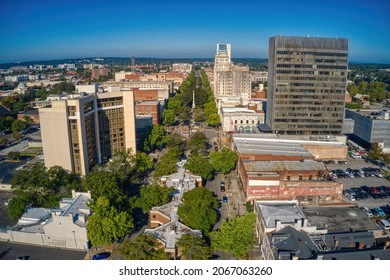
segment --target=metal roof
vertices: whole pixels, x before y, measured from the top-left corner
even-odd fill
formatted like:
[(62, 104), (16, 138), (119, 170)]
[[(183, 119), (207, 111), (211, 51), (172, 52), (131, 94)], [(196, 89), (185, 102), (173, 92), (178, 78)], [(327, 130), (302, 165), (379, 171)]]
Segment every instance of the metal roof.
[(315, 170), (319, 171), (322, 170), (326, 170), (326, 168), (322, 162), (312, 161), (303, 161), (305, 162), (297, 161), (252, 161), (247, 162), (243, 161), (244, 167), (247, 172), (268, 172), (291, 171), (311, 171)]

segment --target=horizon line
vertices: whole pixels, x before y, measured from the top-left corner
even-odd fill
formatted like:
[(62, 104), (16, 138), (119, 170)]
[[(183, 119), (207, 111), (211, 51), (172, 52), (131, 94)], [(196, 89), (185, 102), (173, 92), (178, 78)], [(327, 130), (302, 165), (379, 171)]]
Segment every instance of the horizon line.
[[(95, 56), (91, 57), (74, 57), (60, 58), (38, 59), (28, 59), (19, 61), (15, 60), (5, 61), (0, 61), (0, 64), (11, 64), (13, 63), (18, 64), (32, 62), (45, 62), (59, 60), (65, 60), (98, 59), (111, 58), (129, 59), (130, 62), (132, 56), (126, 57), (128, 56)], [(200, 59), (204, 60), (205, 59), (214, 61), (214, 57), (191, 57), (193, 58), (187, 57), (162, 57), (134, 56), (137, 59), (152, 59), (175, 60), (193, 60)], [(373, 64), (390, 65), (390, 62), (385, 63), (381, 62), (365, 62), (362, 60), (355, 60), (353, 61), (349, 61), (348, 64)], [(231, 60), (238, 59), (249, 59), (264, 60), (268, 60), (268, 58), (245, 57), (236, 57)]]

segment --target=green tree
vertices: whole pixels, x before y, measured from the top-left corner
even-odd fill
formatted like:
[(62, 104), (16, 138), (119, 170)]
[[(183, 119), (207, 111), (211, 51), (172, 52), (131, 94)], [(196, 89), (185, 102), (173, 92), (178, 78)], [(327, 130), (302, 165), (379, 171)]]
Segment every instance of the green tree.
[(225, 174), (229, 173), (235, 166), (237, 162), (237, 156), (235, 153), (224, 147), (218, 152), (212, 151), (210, 155), (211, 165), (213, 169), (219, 172), (221, 172)]
[(0, 144), (4, 146), (8, 146), (9, 141), (7, 137), (3, 137), (1, 138), (0, 139)]
[(208, 235), (212, 227), (217, 221), (217, 217), (218, 199), (214, 196), (212, 192), (207, 189), (203, 187), (198, 187), (194, 189), (186, 192), (185, 192), (183, 196), (183, 203), (179, 206), (178, 213), (180, 220), (186, 225), (194, 229), (202, 230), (205, 235)]
[(14, 133), (13, 131), (12, 137), (17, 141), (18, 141), (22, 138), (22, 134), (19, 132), (15, 131)]
[(174, 190), (174, 188), (164, 187), (160, 186), (157, 184), (152, 184), (154, 185), (145, 186), (141, 187), (140, 191), (140, 195), (138, 199), (136, 200), (135, 205), (135, 206), (140, 208), (142, 209), (144, 213), (148, 213), (151, 209), (152, 207), (159, 206), (166, 204), (171, 201), (171, 195)]
[(174, 111), (172, 110), (166, 109), (165, 111), (164, 109), (163, 116), (163, 124), (166, 124), (171, 125), (175, 124), (176, 120), (176, 116)]
[(194, 120), (197, 122), (204, 122), (206, 120), (206, 116), (204, 112), (204, 110), (199, 107), (196, 107), (194, 114)]
[(154, 178), (158, 179), (160, 177), (165, 175), (169, 175), (174, 173), (178, 171), (177, 170), (176, 164), (179, 160), (182, 154), (182, 150), (178, 147), (171, 147), (160, 159), (158, 163), (156, 164), (154, 174)]
[(20, 120), (15, 120), (12, 124), (12, 131), (15, 132), (20, 132), (26, 129), (26, 123)]
[(148, 151), (158, 149), (162, 149), (167, 142), (167, 141), (169, 137), (168, 133), (165, 131), (163, 126), (159, 125), (154, 125), (149, 135), (145, 140), (144, 147), (145, 151)]
[(169, 256), (165, 253), (164, 249), (158, 249), (160, 244), (158, 240), (153, 235), (149, 234), (141, 234), (135, 237), (133, 241), (125, 240), (122, 245), (119, 252), (125, 259), (130, 260), (168, 260)]
[(87, 228), (87, 234), (89, 239), (93, 245), (106, 245), (110, 244), (114, 241), (124, 236), (133, 226), (133, 220), (131, 216), (128, 212), (124, 211), (118, 211), (115, 207), (111, 205), (109, 199), (105, 197), (98, 197), (95, 201), (91, 203), (90, 207), (93, 213), (88, 219)]
[(193, 153), (201, 152), (205, 152), (207, 148), (207, 144), (208, 142), (207, 138), (204, 133), (200, 132), (195, 132), (191, 137), (187, 144), (187, 150), (189, 150)]
[(34, 207), (44, 207), (49, 208), (58, 207), (58, 205), (60, 198), (70, 195), (71, 189), (79, 190), (79, 179), (75, 174), (69, 173), (59, 166), (54, 166), (48, 169), (40, 162), (29, 165), (24, 169), (18, 172), (12, 179), (12, 186), (11, 188), (14, 192), (16, 198), (21, 198), (25, 203)]
[(0, 131), (11, 129), (12, 125), (12, 124), (14, 121), (14, 119), (10, 116), (6, 116), (8, 117), (0, 117)]
[(14, 152), (12, 151), (8, 153), (7, 157), (10, 159), (14, 160), (18, 160), (20, 157), (20, 152)]
[(122, 205), (126, 197), (123, 191), (119, 186), (117, 177), (110, 172), (100, 169), (88, 174), (87, 176), (83, 178), (82, 183), (85, 190), (91, 191), (91, 195), (94, 200), (100, 197), (104, 197), (108, 199), (114, 205)]
[(223, 221), (221, 226), (219, 230), (211, 233), (210, 235), (213, 249), (221, 250), (228, 253), (232, 253), (235, 258), (242, 257), (250, 248), (254, 241), (254, 225), (256, 217), (255, 213), (247, 213), (243, 216), (233, 218), (228, 221)]
[(191, 109), (188, 107), (183, 107), (181, 110), (179, 115), (178, 116), (179, 121), (183, 124), (188, 124), (190, 122), (191, 118)]
[(215, 113), (213, 113), (209, 115), (206, 121), (207, 124), (211, 126), (216, 126), (220, 125), (221, 122), (220, 119), (219, 115)]
[(9, 216), (13, 219), (17, 219), (21, 217), (25, 211), (25, 210), (28, 205), (28, 199), (24, 198), (26, 197), (17, 196), (17, 197), (12, 198), (8, 205), (8, 212)]
[(143, 174), (149, 170), (153, 168), (153, 162), (150, 156), (149, 156), (145, 153), (141, 152), (137, 152), (135, 156), (135, 170), (139, 173)]
[(373, 160), (377, 160), (381, 158), (382, 156), (382, 149), (377, 143), (373, 143), (372, 145), (371, 143), (371, 148), (367, 154), (368, 157)]
[(181, 95), (179, 94), (178, 93), (175, 97), (169, 98), (168, 102), (167, 109), (173, 111), (173, 112), (177, 112), (180, 111), (181, 107)]
[(206, 180), (210, 180), (213, 176), (213, 169), (209, 161), (201, 154), (195, 154), (189, 158), (184, 166), (185, 168), (189, 170), (193, 173), (200, 176)]
[(214, 100), (213, 100), (209, 101), (209, 102), (205, 104), (204, 109), (205, 113), (207, 117), (211, 115), (212, 114), (217, 114), (218, 111), (215, 103)]
[(113, 176), (119, 180), (119, 182), (123, 182), (129, 177), (132, 172), (134, 168), (135, 162), (135, 156), (132, 150), (133, 149), (118, 149), (114, 154), (109, 163), (107, 164), (108, 170)]
[(181, 259), (190, 260), (206, 260), (210, 259), (212, 255), (212, 251), (210, 247), (206, 244), (205, 240), (202, 237), (191, 234), (185, 234), (180, 237), (180, 238), (176, 244), (176, 246), (181, 248)]
[(182, 150), (183, 150), (186, 144), (185, 140), (183, 138), (179, 133), (175, 132), (173, 133), (171, 133), (167, 141), (167, 145), (169, 148), (172, 147), (178, 147)]

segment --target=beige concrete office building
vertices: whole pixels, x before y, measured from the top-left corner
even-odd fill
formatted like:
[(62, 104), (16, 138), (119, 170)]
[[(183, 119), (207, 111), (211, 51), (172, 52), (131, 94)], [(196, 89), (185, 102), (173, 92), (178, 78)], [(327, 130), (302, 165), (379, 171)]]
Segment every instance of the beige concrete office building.
[(344, 114), (348, 64), (348, 40), (340, 38), (322, 38), (279, 36), (269, 38), (269, 54), (268, 69), (269, 73), (268, 84), (267, 109), (266, 123), (274, 133), (302, 135), (335, 135), (341, 133)]
[(61, 166), (67, 170), (83, 175), (88, 174), (91, 169), (95, 164), (99, 164), (108, 160), (118, 149), (125, 148), (131, 148), (136, 151), (135, 119), (134, 104), (134, 97), (132, 91), (119, 91), (117, 92), (108, 92), (96, 94), (71, 96), (71, 98), (63, 100), (52, 101), (51, 107), (40, 109), (41, 129), (45, 166), (50, 167), (57, 165)]
[(236, 66), (231, 61), (231, 44), (217, 44), (217, 53), (215, 57), (214, 74), (214, 94), (218, 102), (218, 108), (222, 108), (223, 104), (247, 105), (249, 100), (251, 97), (251, 74), (249, 71), (249, 67), (245, 66)]

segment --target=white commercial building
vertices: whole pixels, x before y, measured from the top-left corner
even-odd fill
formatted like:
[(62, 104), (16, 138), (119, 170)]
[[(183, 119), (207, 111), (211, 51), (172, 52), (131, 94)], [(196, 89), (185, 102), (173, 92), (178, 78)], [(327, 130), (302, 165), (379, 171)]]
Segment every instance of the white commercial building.
[(224, 132), (245, 132), (243, 131), (251, 132), (256, 130), (258, 124), (263, 124), (265, 115), (264, 112), (258, 112), (246, 108), (238, 107), (221, 107), (221, 113), (222, 127)]

